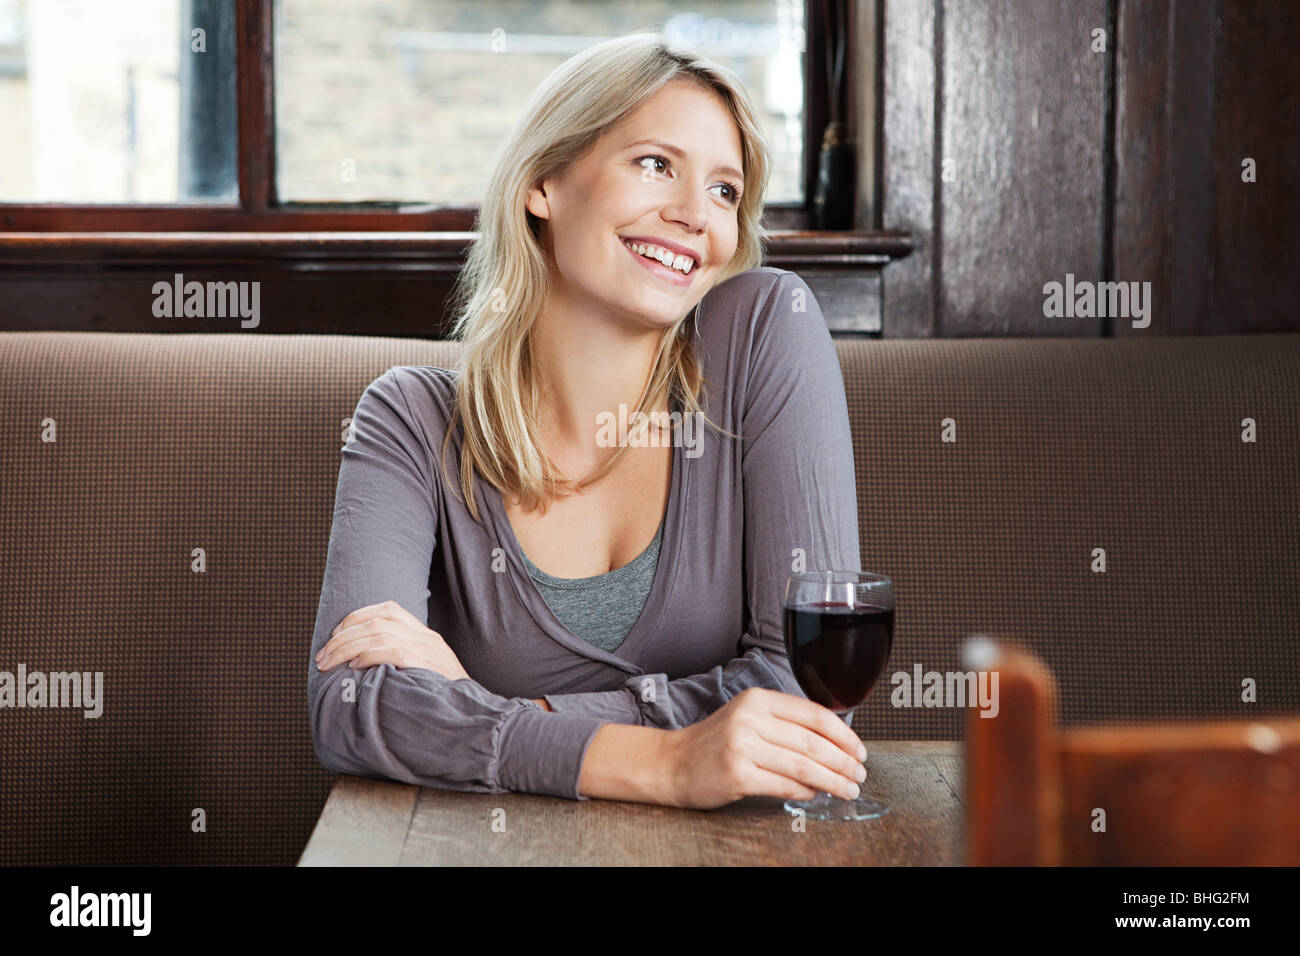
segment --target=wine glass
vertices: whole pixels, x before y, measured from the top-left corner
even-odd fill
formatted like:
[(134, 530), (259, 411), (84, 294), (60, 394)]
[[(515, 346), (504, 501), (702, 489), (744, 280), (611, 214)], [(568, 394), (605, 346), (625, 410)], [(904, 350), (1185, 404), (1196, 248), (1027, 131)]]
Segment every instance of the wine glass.
[[(784, 640), (792, 671), (807, 698), (834, 711), (848, 723), (852, 710), (866, 700), (883, 670), (892, 646), (894, 611), (893, 581), (884, 575), (853, 571), (805, 571), (788, 576), (784, 601)], [(824, 792), (810, 800), (787, 800), (784, 805), (787, 812), (821, 820), (868, 820), (888, 814), (890, 807), (879, 800), (861, 796), (850, 800)]]

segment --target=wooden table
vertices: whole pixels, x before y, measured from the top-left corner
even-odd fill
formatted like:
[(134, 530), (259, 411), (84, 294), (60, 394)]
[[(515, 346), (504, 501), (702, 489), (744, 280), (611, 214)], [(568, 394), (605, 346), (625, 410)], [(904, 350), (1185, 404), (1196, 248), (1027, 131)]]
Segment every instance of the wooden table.
[(866, 793), (883, 799), (893, 810), (883, 818), (858, 822), (802, 820), (800, 833), (778, 798), (751, 797), (708, 812), (598, 799), (583, 801), (521, 793), (483, 794), (463, 793), (341, 775), (331, 793), (298, 865), (328, 865), (953, 865), (961, 863), (963, 785), (960, 741), (868, 741)]

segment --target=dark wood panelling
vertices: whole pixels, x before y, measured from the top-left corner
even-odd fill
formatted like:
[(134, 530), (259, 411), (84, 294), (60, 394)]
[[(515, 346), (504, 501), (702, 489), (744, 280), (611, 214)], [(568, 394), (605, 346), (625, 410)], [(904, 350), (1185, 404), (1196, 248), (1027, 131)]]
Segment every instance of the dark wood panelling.
[[(52, 204), (0, 204), (0, 233), (47, 232), (303, 232), (326, 231), (353, 232), (466, 232), (475, 229), (477, 209), (466, 207), (436, 207), (426, 204), (348, 206), (344, 204), (289, 204), (259, 211), (244, 210), (235, 205), (220, 206), (196, 204), (181, 207), (149, 204), (87, 206)], [(801, 230), (809, 228), (809, 214), (803, 207), (790, 204), (768, 204), (764, 210), (763, 225), (772, 230)]]
[[(49, 330), (116, 332), (226, 332), (252, 334), (346, 334), (441, 338), (446, 334), (445, 310), (453, 281), (428, 270), (404, 275), (370, 273), (347, 278), (268, 270), (252, 263), (215, 269), (185, 264), (174, 270), (155, 267), (119, 270), (110, 275), (80, 275), (63, 280), (6, 280), (0, 284), (0, 331)], [(152, 315), (154, 282), (172, 282), (175, 270), (181, 272), (185, 282), (258, 282), (258, 325), (244, 329), (238, 316), (164, 318)]]
[[(1149, 327), (1135, 329), (1131, 320), (1114, 323), (1113, 335), (1136, 335), (1235, 331), (1231, 317), (1217, 315), (1213, 300), (1213, 280), (1216, 269), (1213, 223), (1215, 214), (1214, 92), (1217, 52), (1217, 0), (1200, 0), (1194, 3), (1122, 3), (1120, 18), (1120, 46), (1117, 62), (1116, 200), (1114, 245), (1116, 277), (1129, 282), (1150, 282), (1152, 305)], [(1224, 65), (1231, 70), (1246, 67), (1241, 63)]]
[[(1294, 4), (1267, 5), (1236, 0), (1202, 0), (1174, 4), (1121, 2), (1117, 92), (1115, 271), (1119, 279), (1151, 281), (1154, 304), (1150, 328), (1137, 330), (1128, 322), (1116, 324), (1114, 335), (1178, 333), (1194, 334), (1293, 331), (1300, 328), (1300, 252), (1300, 196), (1294, 187), (1300, 176), (1300, 88), (1295, 67), (1295, 51), (1300, 45), (1300, 9)], [(1247, 155), (1257, 161), (1257, 182), (1243, 184), (1241, 162)]]
[(85, 206), (70, 204), (0, 204), (0, 233), (55, 232), (259, 232), (318, 231), (417, 232), (470, 231), (474, 226), (475, 209), (467, 208), (439, 208), (426, 204), (408, 204), (398, 207), (349, 207), (344, 204), (283, 206), (259, 211), (245, 210), (234, 204), (223, 205), (195, 204), (182, 206), (145, 204)]
[(1213, 135), (1217, 0), (1176, 3), (1172, 28), (1172, 48), (1169, 61), (1173, 76), (1169, 101), (1172, 157), (1171, 179), (1173, 188), (1169, 214), (1172, 224), (1171, 307), (1169, 331), (1193, 333), (1212, 330), (1215, 321), (1212, 294), (1215, 263), (1212, 220), (1214, 213), (1214, 159), (1216, 150)]
[(804, 150), (803, 175), (803, 192), (810, 204), (815, 193), (818, 167), (817, 158), (830, 111), (825, 99), (829, 91), (826, 72), (828, 4), (835, 0), (809, 0), (805, 6), (805, 49), (803, 59), (805, 89), (808, 95), (802, 117)]
[(1147, 330), (1134, 330), (1130, 322), (1112, 322), (1112, 335), (1165, 333), (1170, 332), (1171, 300), (1172, 222), (1168, 214), (1172, 198), (1170, 116), (1169, 112), (1172, 44), (1172, 10), (1167, 3), (1123, 3), (1120, 8), (1116, 62), (1115, 205), (1113, 220), (1113, 264), (1115, 281), (1149, 281), (1152, 297), (1151, 323)]
[[(245, 261), (273, 269), (276, 263), (310, 263), (315, 270), (350, 268), (362, 261), (371, 269), (385, 269), (398, 262), (427, 263), (449, 271), (458, 270), (474, 233), (339, 233), (335, 232), (251, 233), (222, 232), (172, 233), (57, 233), (0, 234), (0, 278), (37, 273), (50, 268), (67, 270), (86, 266), (111, 268), (122, 265), (167, 264), (178, 261)], [(765, 246), (765, 264), (786, 269), (809, 265), (844, 271), (878, 267), (911, 253), (911, 238), (903, 232), (847, 232), (773, 231)]]
[[(1084, 0), (1074, 3), (1021, 0), (883, 0), (881, 223), (912, 232), (916, 251), (883, 273), (886, 336), (1051, 335), (1130, 335), (1290, 331), (1300, 327), (1300, 149), (1300, 84), (1294, 64), (1300, 44), (1300, 6), (1233, 0)], [(1064, 282), (1067, 272), (1082, 281), (1149, 282), (1149, 327), (1133, 328), (1133, 316), (1050, 319), (1042, 315), (1045, 283)], [(1241, 160), (1256, 159), (1258, 182), (1241, 182)], [(1092, 52), (1092, 30), (1107, 28), (1107, 52)], [(957, 182), (942, 182), (943, 160), (952, 160)]]
[[(858, 165), (878, 186), (878, 202), (859, 201), (860, 213), (888, 233), (819, 237), (788, 232), (770, 246), (769, 265), (863, 279), (862, 308), (845, 311), (838, 322), (881, 313), (888, 337), (999, 335), (1117, 335), (1300, 330), (1300, 149), (1300, 84), (1293, 64), (1300, 45), (1300, 6), (1235, 0), (1055, 0), (854, 0), (853, 18), (869, 18), (850, 63), (860, 87), (871, 79), (859, 72), (866, 43), (877, 43), (875, 111), (862, 87), (849, 98), (848, 119), (880, 117), (874, 151)], [(290, 244), (256, 250), (244, 265), (280, 285), (338, 332), (351, 330), (367, 294), (353, 289), (332, 295), (330, 279), (399, 283), (370, 297), (398, 309), (414, 309), (420, 335), (429, 301), (440, 301), (459, 267), (459, 252), (429, 244), (428, 233), (472, 230), (474, 211), (407, 204), (385, 209), (274, 206), (271, 88), (241, 85), (241, 136), (263, 142), (240, 166), (247, 207), (0, 207), (0, 237), (7, 231), (189, 228), (211, 236), (249, 227), (266, 232), (337, 230), (370, 234), (377, 242), (350, 251), (343, 236), (318, 253)], [(155, 268), (110, 255), (117, 265), (77, 260), (77, 239), (68, 258), (5, 266), (17, 247), (0, 242), (0, 328), (29, 327), (53, 314), (58, 328), (120, 327), (135, 307), (117, 304), (127, 268)], [(1075, 281), (1151, 282), (1151, 325), (1135, 330), (1129, 318), (1045, 318), (1043, 286), (1075, 277)], [(270, 48), (269, 0), (239, 0), (242, 58), (266, 62)], [(817, 130), (806, 145), (815, 152), (826, 113), (824, 67), (810, 33), (810, 86), (821, 85), (805, 118)], [(194, 248), (178, 259), (163, 253), (154, 266), (230, 270), (231, 254)], [(806, 208), (771, 205), (764, 222), (773, 231), (807, 228)], [(91, 297), (64, 317), (54, 308), (72, 289)], [(808, 6), (814, 31), (830, 21), (828, 0)], [(1241, 160), (1248, 155), (1257, 162), (1257, 183), (1241, 182)], [(1092, 30), (1109, 27), (1106, 53), (1092, 52)], [(951, 159), (957, 182), (942, 182), (943, 159)], [(417, 243), (388, 248), (381, 232)], [(346, 302), (346, 314), (329, 312), (331, 302)]]
[(861, 230), (879, 229), (877, 197), (879, 193), (880, 120), (880, 64), (884, 63), (880, 43), (882, 37), (879, 27), (882, 0), (859, 0), (850, 4), (851, 24), (851, 46), (855, 51), (856, 72), (848, 91), (848, 115), (854, 119), (857, 187), (855, 197), (854, 228)]
[[(473, 234), (202, 233), (188, 234), (46, 234), (0, 235), (0, 331), (38, 329), (171, 332), (244, 331), (238, 316), (153, 316), (154, 285), (160, 281), (174, 285), (177, 272), (184, 282), (258, 282), (260, 322), (253, 330), (265, 333), (335, 333), (443, 337), (450, 331), (449, 298)], [(834, 332), (880, 333), (879, 269), (910, 252), (909, 237), (896, 233), (823, 233), (793, 232), (772, 235), (764, 263), (804, 274)]]
[[(1214, 160), (1212, 238), (1214, 249), (1212, 331), (1257, 332), (1300, 329), (1300, 12), (1297, 3), (1261, 3), (1244, 0), (1218, 0), (1221, 25), (1212, 144)], [(1256, 160), (1256, 182), (1242, 182), (1242, 160), (1248, 156)]]
[(267, 268), (294, 268), (294, 264), (305, 263), (316, 269), (349, 267), (362, 260), (375, 269), (396, 261), (429, 262), (452, 271), (458, 269), (473, 233), (369, 233), (343, 234), (334, 232), (252, 233), (225, 232), (147, 233), (56, 232), (0, 235), (0, 277), (8, 278), (17, 274), (39, 274), (42, 270), (87, 267), (110, 269), (122, 266), (167, 265), (177, 262), (206, 263), (246, 263)]
[(882, 329), (880, 273), (875, 271), (854, 273), (829, 271), (819, 268), (803, 268), (798, 273), (808, 284), (814, 295), (832, 334), (843, 335), (853, 334), (880, 337)]
[(254, 213), (263, 213), (276, 203), (275, 162), (275, 128), (273, 62), (273, 0), (237, 0), (236, 32), (240, 196), (245, 210)]
[(910, 0), (880, 0), (883, 61), (881, 65), (883, 131), (881, 136), (880, 221), (883, 228), (906, 231), (912, 236), (913, 252), (905, 259), (888, 267), (882, 275), (885, 337), (929, 337), (937, 335), (932, 278), (934, 271), (934, 221), (935, 11), (933, 3)]
[(1028, 3), (1023, 0), (988, 0), (979, 3), (945, 1), (943, 5), (941, 162), (950, 160), (957, 182), (941, 182), (941, 328), (944, 336), (1025, 335), (1097, 336), (1103, 328), (1099, 318), (1046, 318), (1043, 313), (1045, 283), (1103, 279), (1101, 255), (1106, 54), (1091, 52), (1092, 30), (1107, 26), (1106, 0), (1079, 0), (1069, 3)]

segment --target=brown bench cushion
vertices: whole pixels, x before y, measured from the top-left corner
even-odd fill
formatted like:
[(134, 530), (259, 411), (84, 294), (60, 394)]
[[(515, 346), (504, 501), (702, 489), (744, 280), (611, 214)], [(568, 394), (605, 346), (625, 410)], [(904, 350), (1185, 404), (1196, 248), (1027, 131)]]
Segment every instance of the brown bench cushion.
[[(314, 758), (306, 711), (307, 651), (318, 601), (344, 426), (366, 384), (394, 364), (450, 365), (455, 343), (332, 336), (104, 334), (41, 332), (0, 335), (0, 669), (103, 671), (104, 714), (89, 721), (77, 710), (0, 710), (0, 864), (293, 864), (305, 843), (333, 779)], [(1262, 713), (1300, 710), (1297, 573), (1300, 569), (1300, 335), (1207, 338), (839, 341), (857, 460), (863, 566), (894, 576), (899, 604), (897, 638), (886, 676), (855, 722), (865, 738), (960, 738), (961, 714), (954, 709), (892, 708), (888, 674), (898, 670), (956, 670), (959, 639), (975, 631), (1020, 637), (1048, 663), (1060, 682), (1062, 722)], [(1241, 704), (1241, 680), (1258, 682), (1259, 704)], [(1107, 573), (1090, 572), (1092, 548), (1106, 548)], [(44, 418), (57, 421), (57, 444), (39, 441)], [(1258, 442), (1241, 443), (1244, 417), (1258, 422)], [(944, 418), (955, 419), (957, 442), (940, 441)], [(205, 549), (206, 571), (190, 571), (195, 547)], [(206, 812), (206, 833), (190, 829), (196, 807)]]

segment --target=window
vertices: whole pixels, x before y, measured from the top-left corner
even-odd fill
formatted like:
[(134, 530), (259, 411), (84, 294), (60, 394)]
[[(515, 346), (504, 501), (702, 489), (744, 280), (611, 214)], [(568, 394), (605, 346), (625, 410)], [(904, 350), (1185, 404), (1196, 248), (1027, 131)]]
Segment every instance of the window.
[(0, 202), (177, 203), (197, 200), (238, 202), (234, 13), (232, 4), (167, 0), (0, 0), (0, 110), (11, 147), (0, 152)]
[(825, 39), (827, 27), (820, 5), (799, 0), (703, 0), (695, 6), (649, 0), (581, 0), (545, 5), (517, 0), (0, 0), (0, 122), (18, 147), (0, 151), (0, 229), (15, 231), (469, 231), (492, 155), (539, 81), (564, 59), (602, 39), (649, 27), (732, 68), (748, 88), (775, 155), (765, 220), (773, 230), (808, 228), (814, 165), (829, 107), (825, 43), (805, 44), (804, 35)]
[(542, 79), (566, 59), (605, 39), (648, 27), (734, 70), (750, 93), (775, 157), (769, 201), (802, 203), (802, 0), (711, 0), (687, 7), (671, 2), (602, 2), (538, 4), (533, 0), (425, 0), (275, 0), (276, 191), (283, 202), (406, 200), (448, 206), (479, 203), (492, 156)]

